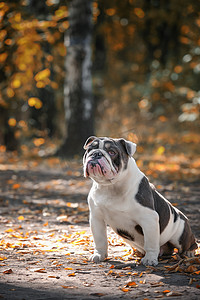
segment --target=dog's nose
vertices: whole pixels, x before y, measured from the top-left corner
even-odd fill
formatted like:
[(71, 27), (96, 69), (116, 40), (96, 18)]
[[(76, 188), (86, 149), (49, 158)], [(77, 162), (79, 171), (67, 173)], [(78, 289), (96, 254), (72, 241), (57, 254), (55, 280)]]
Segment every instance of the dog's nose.
[(97, 159), (102, 157), (102, 155), (101, 151), (96, 151), (98, 152), (94, 152), (92, 155), (93, 158)]

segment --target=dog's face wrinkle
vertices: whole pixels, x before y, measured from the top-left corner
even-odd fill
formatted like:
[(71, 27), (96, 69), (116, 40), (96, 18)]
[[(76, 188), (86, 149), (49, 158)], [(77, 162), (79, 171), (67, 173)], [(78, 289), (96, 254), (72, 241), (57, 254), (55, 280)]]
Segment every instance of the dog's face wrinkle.
[[(116, 145), (114, 141), (105, 141), (103, 146), (103, 150), (107, 152), (112, 161), (113, 165), (118, 172), (121, 168), (121, 163), (122, 155), (119, 151), (119, 146)], [(89, 146), (87, 152), (88, 155), (91, 150), (101, 149), (99, 147), (99, 142), (96, 138)], [(111, 155), (110, 156), (109, 151), (114, 151), (115, 153), (115, 155)]]
[(100, 148), (99, 147), (99, 142), (96, 140), (92, 142), (89, 146), (87, 150), (87, 154), (88, 153), (92, 150)]
[[(115, 167), (117, 171), (119, 171), (121, 167), (121, 156), (118, 148), (113, 142), (107, 141), (109, 142), (105, 142), (104, 146), (104, 150), (108, 153), (110, 157), (114, 167)], [(113, 155), (110, 155), (109, 152), (112, 151), (116, 154)]]

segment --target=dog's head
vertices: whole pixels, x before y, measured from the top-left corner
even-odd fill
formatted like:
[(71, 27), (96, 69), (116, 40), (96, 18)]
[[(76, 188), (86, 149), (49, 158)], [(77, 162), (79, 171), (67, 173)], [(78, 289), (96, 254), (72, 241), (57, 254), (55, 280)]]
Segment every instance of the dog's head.
[(89, 177), (99, 183), (104, 184), (109, 184), (114, 182), (120, 175), (123, 171), (127, 169), (129, 158), (135, 153), (136, 149), (136, 144), (121, 138), (122, 139), (116, 139), (104, 137), (98, 138), (93, 136), (89, 137), (85, 143), (84, 148), (86, 151), (83, 158), (84, 170), (84, 176)]

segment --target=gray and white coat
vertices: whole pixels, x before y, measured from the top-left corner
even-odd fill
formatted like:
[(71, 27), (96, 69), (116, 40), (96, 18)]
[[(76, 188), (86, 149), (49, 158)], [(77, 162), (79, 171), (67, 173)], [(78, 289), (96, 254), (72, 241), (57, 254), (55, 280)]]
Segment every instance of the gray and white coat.
[(108, 247), (107, 238), (107, 224), (129, 244), (143, 254), (142, 263), (145, 265), (157, 265), (159, 255), (168, 254), (172, 254), (174, 249), (177, 248), (181, 254), (194, 255), (194, 251), (198, 246), (189, 224), (187, 217), (160, 194), (149, 182), (146, 176), (141, 172), (132, 156), (136, 150), (136, 144), (122, 139), (115, 139), (90, 137), (86, 142), (84, 147), (86, 150), (83, 160), (85, 177), (89, 177), (93, 180), (93, 184), (88, 196), (88, 201), (90, 212), (90, 225), (94, 239), (95, 247), (94, 253), (90, 259), (96, 262), (104, 260), (107, 256)]

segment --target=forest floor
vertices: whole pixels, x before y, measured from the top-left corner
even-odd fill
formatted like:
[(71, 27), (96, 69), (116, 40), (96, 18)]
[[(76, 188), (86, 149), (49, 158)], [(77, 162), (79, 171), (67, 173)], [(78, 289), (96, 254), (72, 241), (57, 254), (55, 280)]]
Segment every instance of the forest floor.
[[(109, 250), (109, 259), (99, 264), (93, 263), (87, 260), (93, 250), (93, 244), (88, 222), (88, 215), (87, 196), (91, 182), (83, 178), (81, 161), (61, 162), (56, 158), (42, 160), (31, 160), (21, 161), (16, 157), (3, 155), (0, 160), (0, 299), (24, 300), (35, 299), (101, 299), (155, 299), (159, 298), (166, 299), (200, 299), (200, 251), (198, 250), (195, 257), (182, 259), (176, 254), (172, 257), (160, 260), (157, 267), (145, 267), (140, 264), (140, 258), (135, 254), (131, 255), (129, 247), (108, 228)], [(198, 180), (173, 180), (169, 177), (159, 176), (153, 182), (162, 194), (166, 197), (189, 217), (193, 231), (198, 239), (200, 239), (200, 211), (199, 202), (200, 188)]]

